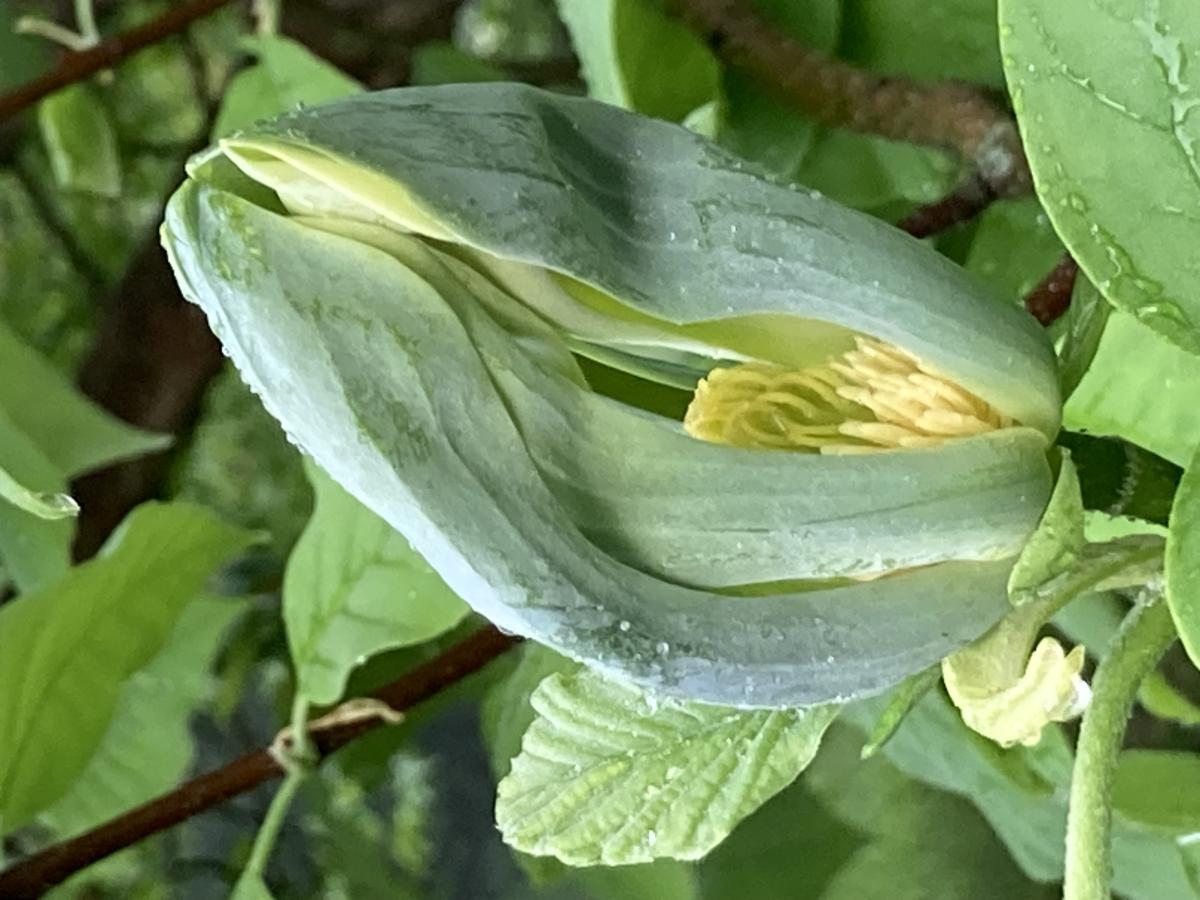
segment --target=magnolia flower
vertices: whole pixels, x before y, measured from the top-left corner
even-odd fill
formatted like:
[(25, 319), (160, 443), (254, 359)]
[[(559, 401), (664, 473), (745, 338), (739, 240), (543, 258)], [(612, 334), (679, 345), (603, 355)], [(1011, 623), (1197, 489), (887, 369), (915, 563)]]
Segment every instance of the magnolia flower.
[(391, 90), (296, 112), (226, 139), (194, 160), (168, 211), (163, 237), (185, 294), (204, 309), (236, 365), (295, 442), (355, 496), (401, 531), (462, 598), (500, 627), (528, 636), (610, 674), (668, 695), (742, 707), (801, 706), (878, 692), (945, 657), (992, 626), (1008, 610), (1005, 581), (1050, 492), (1046, 452), (1059, 427), (1060, 402), (1052, 350), (1031, 318), (997, 300), (934, 250), (882, 223), (745, 169), (737, 159), (682, 128), (595, 103), (512, 84)]

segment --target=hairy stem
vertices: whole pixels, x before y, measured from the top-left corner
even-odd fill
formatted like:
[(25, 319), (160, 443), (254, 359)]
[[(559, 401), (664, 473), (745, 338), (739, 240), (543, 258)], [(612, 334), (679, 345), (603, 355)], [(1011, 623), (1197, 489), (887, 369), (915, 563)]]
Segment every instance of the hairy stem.
[(276, 35), (279, 30), (282, 0), (253, 0), (252, 8), (256, 23), (256, 31), (259, 36), (267, 37)]
[(1127, 722), (1140, 684), (1151, 673), (1176, 636), (1167, 604), (1158, 598), (1135, 607), (1126, 618), (1093, 678), (1093, 699), (1082, 721), (1071, 785), (1067, 828), (1064, 900), (1107, 900), (1111, 895), (1111, 796), (1115, 773)]
[(94, 9), (94, 0), (74, 0), (74, 9), (77, 29), (79, 34), (85, 41), (85, 46), (93, 46), (99, 42), (100, 36)]

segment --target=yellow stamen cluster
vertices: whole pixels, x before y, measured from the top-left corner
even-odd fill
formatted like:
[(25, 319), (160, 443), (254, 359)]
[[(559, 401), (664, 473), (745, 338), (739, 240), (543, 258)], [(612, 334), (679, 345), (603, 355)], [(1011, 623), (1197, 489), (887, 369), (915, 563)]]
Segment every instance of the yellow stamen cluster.
[(933, 446), (949, 439), (985, 433), (1014, 424), (980, 398), (952, 383), (899, 347), (859, 336), (854, 349), (824, 365), (797, 370), (757, 363), (715, 369), (699, 383), (683, 424), (689, 434), (703, 440), (747, 448), (804, 450), (839, 453)]

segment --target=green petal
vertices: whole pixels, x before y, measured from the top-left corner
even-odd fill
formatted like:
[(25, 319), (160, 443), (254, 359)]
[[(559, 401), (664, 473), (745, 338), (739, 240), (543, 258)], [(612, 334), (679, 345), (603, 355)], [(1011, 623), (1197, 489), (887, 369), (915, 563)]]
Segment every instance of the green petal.
[[(674, 581), (716, 589), (760, 582), (870, 575), (950, 560), (993, 560), (1017, 556), (1037, 524), (1050, 492), (1043, 436), (1029, 428), (1010, 429), (929, 449), (854, 456), (767, 453), (698, 441), (684, 433), (677, 422), (637, 410), (587, 390), (576, 378), (563, 378), (528, 358), (529, 342), (519, 346), (475, 306), (482, 303), (495, 317), (518, 305), (472, 269), (413, 238), (363, 224), (326, 220), (302, 221), (382, 249), (446, 298), (468, 294), (466, 301), (451, 302), (488, 370), (545, 482), (588, 538), (630, 565)], [(554, 333), (540, 332), (538, 359), (555, 360), (567, 350), (553, 351)], [(533, 336), (534, 328), (521, 321), (518, 333)]]
[(974, 279), (930, 248), (879, 221), (815, 195), (765, 180), (732, 156), (683, 128), (626, 113), (610, 106), (517, 85), (487, 84), (397, 90), (359, 96), (313, 111), (290, 114), (221, 144), (227, 154), (250, 175), (278, 190), (292, 209), (380, 222), (559, 273), (597, 289), (652, 320), (698, 328), (719, 319), (718, 336), (731, 318), (759, 318), (756, 335), (766, 341), (780, 316), (830, 323), (897, 344), (1010, 416), (1051, 436), (1059, 429), (1060, 405), (1054, 359), (1048, 341), (1030, 317), (992, 297)]
[(185, 293), (204, 308), (226, 349), (291, 437), (354, 496), (402, 532), (463, 600), (501, 627), (532, 637), (569, 656), (668, 695), (742, 707), (800, 706), (874, 693), (935, 662), (985, 630), (1007, 610), (1005, 586), (1012, 561), (949, 562), (849, 586), (741, 598), (692, 589), (625, 565), (586, 538), (540, 471), (497, 385), (503, 362), (474, 343), (489, 318), (471, 295), (443, 296), (403, 264), (374, 248), (288, 220), (221, 191), (190, 183), (171, 200), (164, 236)]

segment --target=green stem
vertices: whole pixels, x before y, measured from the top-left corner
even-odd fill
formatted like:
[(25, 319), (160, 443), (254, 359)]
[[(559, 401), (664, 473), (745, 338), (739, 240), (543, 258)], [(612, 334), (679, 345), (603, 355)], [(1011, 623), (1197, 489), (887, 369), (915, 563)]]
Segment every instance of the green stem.
[(1111, 895), (1111, 792), (1124, 734), (1139, 685), (1151, 673), (1176, 636), (1167, 604), (1158, 598), (1135, 607), (1126, 618), (1094, 675), (1092, 701), (1082, 720), (1071, 784), (1067, 829), (1064, 900), (1107, 900)]
[(76, 27), (80, 36), (86, 43), (87, 47), (93, 46), (99, 42), (100, 36), (96, 21), (94, 9), (93, 0), (75, 0), (74, 7), (76, 22)]
[(289, 752), (292, 762), (285, 766), (287, 775), (273, 798), (257, 834), (241, 880), (261, 879), (266, 871), (266, 867), (294, 798), (310, 771), (310, 747), (307, 730), (308, 702), (298, 695), (293, 703), (291, 719), (291, 748)]
[(14, 31), (19, 34), (24, 34), (40, 37), (58, 44), (76, 52), (86, 50), (90, 45), (87, 38), (60, 24), (34, 16), (23, 16), (14, 24)]
[(276, 35), (279, 30), (282, 0), (253, 0), (253, 11), (256, 22), (256, 33), (260, 36), (267, 37)]

